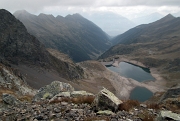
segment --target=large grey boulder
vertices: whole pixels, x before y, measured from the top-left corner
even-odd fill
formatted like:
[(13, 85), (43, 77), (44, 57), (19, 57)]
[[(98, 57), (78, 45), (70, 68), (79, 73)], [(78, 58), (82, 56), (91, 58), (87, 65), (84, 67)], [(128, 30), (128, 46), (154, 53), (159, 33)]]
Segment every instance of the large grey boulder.
[(117, 112), (119, 105), (123, 102), (117, 98), (114, 94), (105, 88), (101, 90), (96, 96), (92, 104), (93, 108), (94, 106), (95, 111), (106, 110), (110, 110), (115, 112), (116, 110)]
[(5, 104), (12, 105), (20, 104), (21, 103), (18, 99), (13, 96), (14, 95), (4, 93), (2, 96), (2, 99)]
[(61, 92), (70, 92), (74, 91), (74, 89), (70, 84), (57, 81), (52, 82), (50, 85), (46, 85), (46, 86), (39, 89), (37, 93), (34, 97), (34, 101), (37, 101), (41, 99), (50, 99)]
[(170, 111), (161, 111), (159, 116), (157, 120), (159, 121), (163, 121), (167, 119), (173, 121), (180, 121), (180, 114), (173, 113)]
[(93, 101), (95, 96), (94, 95), (94, 94), (86, 92), (87, 91), (74, 91), (70, 92), (60, 92), (60, 93), (56, 95), (48, 101), (50, 102), (48, 103), (53, 103), (65, 101), (70, 101), (74, 103), (89, 103)]

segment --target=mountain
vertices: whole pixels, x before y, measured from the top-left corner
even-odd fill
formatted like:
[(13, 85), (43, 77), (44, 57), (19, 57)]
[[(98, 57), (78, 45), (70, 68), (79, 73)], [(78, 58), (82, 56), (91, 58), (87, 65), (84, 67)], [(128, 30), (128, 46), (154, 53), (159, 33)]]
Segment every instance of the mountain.
[[(138, 43), (142, 43), (147, 42), (156, 41), (160, 39), (169, 39), (166, 37), (172, 38), (170, 37), (179, 36), (178, 32), (175, 31), (179, 31), (179, 25), (178, 27), (179, 19), (174, 17), (170, 14), (168, 14), (168, 15), (157, 21), (149, 24), (140, 25), (135, 27), (136, 28), (131, 29), (128, 31), (120, 35), (119, 35), (112, 40), (112, 41), (114, 45), (119, 43), (120, 44), (125, 44)], [(176, 33), (175, 35), (173, 34)]]
[(151, 23), (156, 21), (162, 18), (164, 16), (158, 13), (152, 13), (152, 14), (140, 17), (130, 20), (133, 21), (136, 25), (145, 24)]
[(121, 59), (124, 58), (128, 60), (133, 61), (133, 60), (139, 63), (139, 62), (143, 64), (150, 69), (155, 67), (166, 82), (168, 87), (175, 85), (179, 83), (180, 76), (180, 60), (179, 56), (180, 50), (180, 34), (179, 36), (180, 30), (180, 18), (176, 18), (169, 14), (163, 18), (155, 22), (148, 24), (138, 26), (128, 31), (114, 39), (114, 43), (119, 43), (112, 47), (98, 58), (105, 60), (112, 60), (112, 58), (117, 58)]
[(100, 28), (90, 21), (86, 19), (79, 14), (68, 15), (65, 17), (60, 16), (54, 17), (53, 15), (39, 14), (38, 16), (34, 15), (31, 14), (24, 10), (20, 11), (15, 11), (14, 16), (22, 22), (26, 27), (29, 33), (30, 33), (38, 38), (46, 47), (47, 48), (51, 48), (56, 49), (66, 54), (67, 54), (76, 62), (92, 59), (96, 59), (98, 55), (102, 54), (102, 53), (110, 47), (109, 39), (106, 34), (106, 33), (101, 30)]
[[(37, 88), (43, 86), (43, 84), (47, 84), (56, 79), (63, 80), (73, 80), (83, 78), (83, 71), (80, 67), (73, 63), (69, 63), (68, 61), (62, 60), (61, 60), (53, 55), (47, 51), (45, 47), (33, 36), (28, 33), (24, 25), (18, 20), (10, 13), (7, 11), (1, 8), (0, 13), (0, 63), (7, 66), (17, 69), (23, 74), (28, 82), (31, 86), (35, 86)], [(57, 76), (57, 78), (54, 77)]]
[(136, 23), (135, 25), (133, 22), (126, 18), (118, 14), (117, 14), (110, 12), (96, 12), (98, 13), (86, 14), (84, 16), (93, 22), (101, 28), (108, 34), (111, 36), (115, 36), (123, 33), (131, 28), (135, 27)]

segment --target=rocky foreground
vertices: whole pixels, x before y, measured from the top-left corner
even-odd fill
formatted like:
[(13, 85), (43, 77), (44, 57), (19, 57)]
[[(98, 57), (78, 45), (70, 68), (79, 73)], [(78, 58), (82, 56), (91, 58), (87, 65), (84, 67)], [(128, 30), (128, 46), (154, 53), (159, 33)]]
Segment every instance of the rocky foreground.
[(172, 120), (179, 121), (180, 119), (179, 111), (180, 107), (180, 98), (175, 97), (168, 98), (174, 91), (177, 94), (179, 94), (180, 89), (172, 89), (166, 93), (165, 93), (163, 97), (159, 103), (140, 103), (137, 101), (127, 100), (129, 101), (122, 101), (118, 99), (115, 95), (108, 90), (104, 88), (96, 95), (89, 93), (85, 91), (74, 91), (74, 88), (69, 84), (56, 81), (48, 85), (39, 89), (37, 93), (33, 96), (31, 98), (27, 97), (23, 99), (19, 99), (14, 95), (9, 94), (5, 93), (2, 94), (2, 99), (0, 107), (0, 121), (36, 121), (40, 120), (47, 121), (149, 121), (158, 120), (156, 121), (163, 120), (161, 121), (168, 120)]

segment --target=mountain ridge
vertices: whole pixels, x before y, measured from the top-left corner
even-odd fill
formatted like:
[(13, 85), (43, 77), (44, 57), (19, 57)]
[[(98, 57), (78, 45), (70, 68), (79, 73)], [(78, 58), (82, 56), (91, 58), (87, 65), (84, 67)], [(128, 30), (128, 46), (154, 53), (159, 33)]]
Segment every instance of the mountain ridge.
[(60, 51), (67, 54), (76, 62), (82, 61), (85, 60), (95, 59), (99, 55), (110, 47), (109, 39), (105, 33), (96, 25), (90, 21), (78, 14), (68, 15), (65, 17), (59, 16), (55, 17), (51, 15), (41, 14), (39, 16), (24, 17), (25, 15), (18, 16), (17, 13), (19, 12), (15, 12), (14, 15), (23, 22), (27, 29), (31, 34), (35, 36), (48, 48), (58, 49)]
[[(173, 26), (174, 22), (171, 23), (171, 21), (175, 20), (174, 19), (178, 20), (170, 14), (168, 14), (168, 15), (162, 18), (161, 19), (149, 24), (143, 24), (135, 27), (124, 33), (120, 35), (119, 35), (112, 40), (113, 45), (118, 44), (118, 43), (121, 44), (129, 44), (141, 42), (143, 43), (145, 42), (156, 41), (156, 39), (160, 37), (162, 38), (162, 36), (166, 36), (166, 33), (161, 33), (161, 31), (164, 32), (164, 30), (174, 29), (176, 28), (168, 28), (168, 25)], [(170, 30), (168, 34), (172, 33), (170, 32)], [(132, 36), (129, 36), (130, 35)]]

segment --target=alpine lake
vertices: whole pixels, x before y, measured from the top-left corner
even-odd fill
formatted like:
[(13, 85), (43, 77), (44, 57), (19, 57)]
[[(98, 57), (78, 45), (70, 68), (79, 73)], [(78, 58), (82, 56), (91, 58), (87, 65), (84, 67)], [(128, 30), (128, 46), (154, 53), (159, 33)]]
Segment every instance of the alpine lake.
[[(131, 78), (137, 81), (141, 82), (146, 81), (151, 81), (156, 79), (151, 75), (151, 74), (149, 69), (125, 62), (120, 62), (118, 67), (115, 67), (111, 65), (106, 65), (106, 67), (112, 71), (113, 71), (124, 77), (129, 78)], [(136, 87), (131, 91), (130, 98), (130, 99), (137, 100), (141, 102), (143, 102), (147, 100), (153, 96), (153, 93), (146, 88), (142, 87)]]

